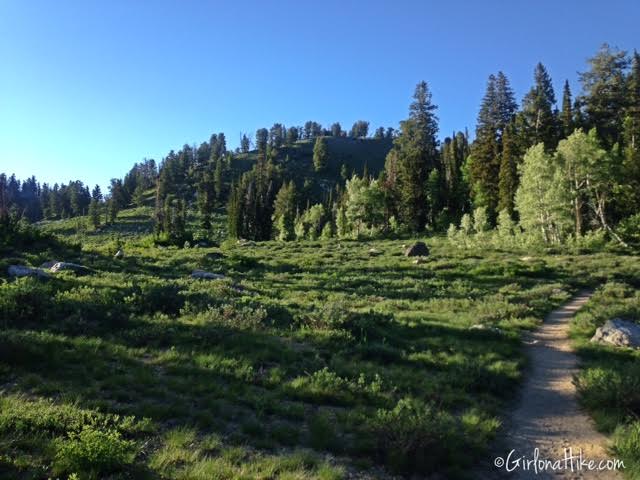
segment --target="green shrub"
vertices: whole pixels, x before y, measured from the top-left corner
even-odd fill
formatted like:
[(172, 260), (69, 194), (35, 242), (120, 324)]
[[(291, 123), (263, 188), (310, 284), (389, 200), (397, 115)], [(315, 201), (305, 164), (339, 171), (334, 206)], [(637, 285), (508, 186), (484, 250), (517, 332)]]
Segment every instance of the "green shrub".
[(57, 474), (68, 473), (79, 473), (89, 478), (102, 478), (107, 474), (122, 470), (133, 463), (135, 455), (133, 442), (122, 438), (121, 434), (114, 430), (100, 430), (93, 427), (86, 426), (79, 433), (71, 432), (67, 438), (57, 440), (55, 445), (54, 470)]
[(640, 475), (640, 421), (637, 420), (627, 425), (622, 425), (617, 428), (613, 437), (613, 449), (616, 455), (625, 462), (625, 472), (629, 478), (638, 478)]
[(53, 305), (51, 299), (53, 288), (49, 285), (44, 284), (38, 279), (28, 277), (26, 278), (20, 278), (13, 282), (7, 283), (0, 283), (0, 325), (19, 327), (28, 322), (37, 322), (44, 321), (51, 316), (51, 310)]
[(160, 312), (170, 315), (176, 315), (184, 305), (185, 299), (177, 284), (170, 282), (153, 282), (149, 281), (140, 283), (134, 286), (130, 294), (124, 300), (126, 304), (130, 305), (134, 312), (140, 314)]
[(640, 414), (640, 364), (633, 362), (626, 362), (615, 366), (617, 368), (589, 368), (582, 371), (577, 378), (577, 389), (585, 406), (589, 409), (607, 410), (611, 413), (615, 412), (622, 416), (629, 413)]
[(326, 413), (318, 413), (312, 417), (309, 423), (310, 444), (314, 449), (323, 450), (330, 450), (335, 451), (338, 446), (337, 437), (334, 425), (335, 421), (330, 418)]
[(98, 288), (86, 286), (81, 286), (65, 291), (58, 292), (54, 298), (58, 312), (69, 321), (98, 323), (105, 327), (122, 326), (128, 318), (128, 312), (121, 292), (111, 288)]
[(442, 465), (449, 463), (452, 454), (463, 451), (459, 448), (463, 434), (460, 430), (460, 426), (458, 421), (448, 413), (438, 410), (432, 405), (426, 404), (410, 398), (400, 399), (392, 410), (380, 409), (370, 423), (370, 428), (377, 441), (376, 456), (394, 471), (403, 474), (432, 472)]

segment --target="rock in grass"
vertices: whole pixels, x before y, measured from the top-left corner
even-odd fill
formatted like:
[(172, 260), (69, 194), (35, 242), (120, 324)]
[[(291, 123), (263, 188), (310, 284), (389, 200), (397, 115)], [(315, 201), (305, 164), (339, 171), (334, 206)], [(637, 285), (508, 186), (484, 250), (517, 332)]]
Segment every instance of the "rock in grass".
[(44, 270), (38, 269), (20, 265), (10, 265), (8, 268), (8, 274), (10, 277), (14, 277), (18, 278), (23, 277), (29, 277), (48, 278), (49, 276)]
[(371, 256), (377, 256), (381, 254), (381, 252), (375, 248), (371, 248), (370, 250), (369, 248), (368, 254)]
[(410, 257), (416, 257), (423, 256), (425, 257), (429, 255), (429, 250), (425, 243), (420, 241), (415, 243), (408, 248), (407, 248), (405, 252), (405, 256)]
[(55, 264), (59, 262), (58, 260), (52, 260), (42, 263), (40, 266), (41, 269), (46, 269), (48, 270), (52, 268)]
[(195, 279), (214, 280), (218, 280), (226, 278), (224, 275), (205, 271), (203, 270), (194, 270), (191, 275), (191, 277)]
[(91, 273), (90, 269), (82, 265), (69, 262), (58, 262), (50, 268), (51, 273), (56, 273), (62, 271), (69, 271), (74, 273), (78, 275), (85, 275)]
[(120, 259), (124, 257), (124, 253), (123, 250), (119, 249), (114, 256), (114, 259)]
[(603, 326), (598, 328), (590, 342), (613, 345), (613, 346), (634, 348), (636, 349), (640, 348), (640, 325), (619, 318), (615, 318), (606, 322)]
[(413, 259), (413, 264), (419, 265), (425, 263), (425, 259), (421, 257), (419, 257), (414, 260)]

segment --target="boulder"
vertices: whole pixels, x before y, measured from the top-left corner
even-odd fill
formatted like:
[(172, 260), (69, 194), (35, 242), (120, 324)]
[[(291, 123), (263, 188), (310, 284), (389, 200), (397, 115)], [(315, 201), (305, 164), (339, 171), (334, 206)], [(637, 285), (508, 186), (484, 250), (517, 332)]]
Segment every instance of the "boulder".
[(424, 242), (417, 242), (407, 248), (405, 252), (405, 256), (410, 257), (429, 256), (429, 250)]
[(58, 262), (50, 268), (51, 273), (56, 273), (62, 271), (69, 271), (79, 275), (85, 275), (90, 273), (91, 271), (90, 269), (82, 265), (68, 262)]
[(120, 259), (124, 257), (124, 253), (123, 250), (119, 249), (114, 256), (114, 259)]
[(628, 321), (619, 318), (615, 318), (606, 322), (603, 326), (598, 328), (590, 342), (607, 344), (620, 347), (627, 347), (636, 349), (640, 348), (640, 325), (634, 322)]
[(16, 277), (16, 278), (32, 276), (33, 277), (46, 278), (50, 276), (43, 270), (25, 266), (19, 265), (10, 265), (8, 268), (8, 275), (11, 277)]
[(57, 263), (60, 262), (57, 260), (53, 260), (42, 263), (40, 266), (40, 268), (49, 270), (52, 267)]
[(205, 271), (203, 270), (194, 270), (191, 275), (192, 278), (196, 279), (213, 280), (217, 280), (226, 278), (224, 275)]

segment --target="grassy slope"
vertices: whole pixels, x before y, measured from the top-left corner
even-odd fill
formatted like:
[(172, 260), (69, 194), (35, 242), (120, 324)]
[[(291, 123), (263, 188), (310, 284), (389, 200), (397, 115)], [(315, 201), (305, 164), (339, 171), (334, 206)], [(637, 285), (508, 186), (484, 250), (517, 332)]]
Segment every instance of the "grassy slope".
[[(355, 172), (361, 175), (365, 164), (372, 175), (377, 175), (383, 169), (386, 156), (392, 145), (392, 140), (386, 139), (375, 139), (371, 138), (361, 139), (330, 137), (326, 137), (329, 156), (328, 170), (322, 174), (317, 174), (313, 168), (313, 154), (314, 140), (302, 140), (291, 146), (282, 147), (279, 151), (278, 158), (283, 161), (288, 155), (290, 163), (286, 167), (292, 178), (313, 178), (331, 180), (338, 180), (342, 164), (346, 165), (350, 173)], [(240, 154), (234, 157), (234, 166), (237, 172), (249, 170), (257, 160), (257, 151), (246, 154)]]
[[(518, 339), (521, 328), (532, 328), (578, 284), (635, 277), (640, 269), (637, 258), (604, 254), (580, 256), (551, 255), (522, 260), (512, 253), (493, 250), (453, 249), (440, 240), (431, 240), (432, 256), (419, 266), (402, 255), (402, 241), (266, 243), (219, 248), (161, 249), (150, 246), (148, 208), (121, 212), (118, 224), (99, 233), (83, 233), (75, 220), (51, 223), (45, 227), (84, 245), (82, 249), (59, 251), (60, 245), (27, 253), (12, 251), (13, 260), (35, 265), (62, 254), (96, 269), (96, 274), (84, 277), (62, 276), (44, 284), (28, 280), (1, 284), (0, 383), (3, 392), (0, 414), (0, 464), (0, 474), (14, 478), (38, 478), (40, 472), (68, 473), (82, 471), (88, 445), (101, 445), (98, 472), (154, 478), (342, 478), (349, 474), (381, 478), (389, 472), (442, 470), (453, 476), (471, 472), (499, 427), (499, 415), (517, 387), (524, 361)], [(194, 267), (225, 273), (229, 280), (213, 282), (192, 281), (188, 276)], [(467, 329), (476, 322), (501, 328), (503, 334)], [(113, 261), (118, 236), (127, 257)], [(372, 246), (381, 254), (369, 255)]]
[(640, 320), (640, 283), (638, 276), (624, 279), (612, 279), (599, 288), (588, 304), (576, 317), (572, 326), (572, 333), (583, 364), (577, 383), (582, 402), (592, 415), (598, 428), (602, 431), (613, 436), (613, 455), (624, 460), (628, 478), (640, 478), (640, 422), (637, 417), (640, 413), (640, 352), (629, 349), (625, 349), (589, 343), (596, 329), (610, 319), (618, 317), (636, 321)]

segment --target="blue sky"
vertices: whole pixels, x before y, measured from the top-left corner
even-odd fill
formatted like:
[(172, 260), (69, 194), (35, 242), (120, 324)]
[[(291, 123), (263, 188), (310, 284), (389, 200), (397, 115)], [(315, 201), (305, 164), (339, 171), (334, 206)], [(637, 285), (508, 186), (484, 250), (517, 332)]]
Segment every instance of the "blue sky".
[(640, 3), (633, 0), (583, 1), (390, 1), (256, 2), (89, 0), (0, 0), (0, 171), (13, 172), (22, 178), (35, 173), (41, 181), (66, 182), (73, 178), (106, 186), (110, 177), (121, 176), (142, 157), (161, 159), (170, 149), (207, 140), (212, 132), (224, 131), (232, 148), (237, 145), (240, 132), (250, 133), (279, 121), (288, 126), (315, 120), (326, 125), (338, 120), (347, 128), (357, 119), (369, 120), (372, 126), (394, 126), (406, 116), (413, 88), (422, 78), (430, 84), (438, 111), (442, 138), (455, 129), (473, 128), (488, 74), (502, 69), (508, 76), (520, 100), (531, 85), (533, 66), (541, 60), (552, 74), (558, 98), (565, 77), (578, 92), (577, 72), (585, 69), (585, 61), (603, 41), (624, 49), (640, 48)]

